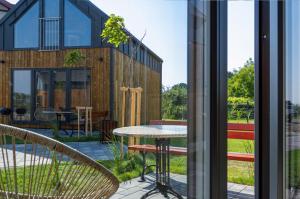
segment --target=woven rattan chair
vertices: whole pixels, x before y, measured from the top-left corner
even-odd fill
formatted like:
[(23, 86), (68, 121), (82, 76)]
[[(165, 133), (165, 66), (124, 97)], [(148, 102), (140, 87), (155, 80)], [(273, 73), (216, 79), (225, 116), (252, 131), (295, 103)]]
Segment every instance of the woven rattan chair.
[(78, 199), (93, 198), (108, 198), (114, 194), (118, 188), (119, 184), (118, 180), (111, 172), (101, 165), (85, 155), (61, 143), (49, 138), (30, 131), (5, 125), (0, 125), (0, 198), (39, 198), (43, 199), (50, 198), (74, 198)]

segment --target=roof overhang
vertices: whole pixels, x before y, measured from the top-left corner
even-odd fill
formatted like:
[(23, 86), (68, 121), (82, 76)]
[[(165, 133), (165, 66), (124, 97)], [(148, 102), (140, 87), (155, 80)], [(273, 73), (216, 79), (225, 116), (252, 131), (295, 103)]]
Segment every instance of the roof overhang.
[(10, 10), (12, 7), (14, 5), (5, 0), (0, 0), (0, 5), (4, 6), (4, 7), (8, 9), (6, 10)]

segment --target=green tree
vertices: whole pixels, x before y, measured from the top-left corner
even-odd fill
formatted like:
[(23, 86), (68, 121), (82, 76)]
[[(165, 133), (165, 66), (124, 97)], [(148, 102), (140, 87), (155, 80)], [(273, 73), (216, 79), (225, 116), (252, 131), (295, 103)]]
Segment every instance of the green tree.
[(105, 26), (100, 36), (109, 43), (114, 45), (116, 47), (120, 47), (118, 46), (122, 43), (127, 43), (129, 39), (125, 31), (125, 25), (124, 20), (122, 17), (111, 14), (109, 18), (105, 23)]
[(165, 87), (163, 88), (162, 99), (162, 105), (163, 119), (174, 119), (178, 120), (187, 119), (187, 84), (183, 83), (182, 83), (175, 85), (171, 88), (167, 88)]
[(250, 99), (254, 99), (254, 63), (252, 59), (250, 58), (244, 65), (244, 66), (237, 70), (233, 71), (228, 80), (228, 96), (231, 97), (242, 97)]
[(104, 41), (106, 41), (111, 44), (115, 47), (118, 48), (121, 43), (125, 44), (129, 44), (130, 53), (131, 51), (129, 62), (128, 61), (129, 67), (129, 72), (130, 76), (129, 87), (133, 87), (133, 77), (134, 63), (133, 59), (141, 45), (143, 40), (146, 35), (146, 30), (143, 36), (139, 41), (137, 44), (133, 44), (134, 39), (133, 36), (127, 33), (125, 25), (124, 20), (122, 17), (111, 14), (107, 21), (105, 22), (105, 26), (100, 36)]

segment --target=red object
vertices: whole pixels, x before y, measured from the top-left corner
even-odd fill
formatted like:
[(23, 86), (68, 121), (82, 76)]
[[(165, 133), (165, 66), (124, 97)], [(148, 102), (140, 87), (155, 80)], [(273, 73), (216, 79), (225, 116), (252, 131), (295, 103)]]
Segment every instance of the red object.
[[(156, 152), (156, 148), (155, 145), (131, 145), (133, 146), (128, 146), (128, 150), (144, 152), (150, 153), (154, 153)], [(170, 151), (169, 149), (170, 154), (175, 155), (186, 155), (187, 153), (187, 148), (181, 147), (170, 147)]]
[(254, 140), (255, 138), (254, 132), (238, 131), (228, 131), (227, 134), (227, 138), (230, 139), (237, 139), (250, 140)]
[(253, 124), (248, 124), (232, 123), (228, 123), (227, 125), (227, 129), (230, 130), (234, 130), (249, 131), (254, 131), (255, 129), (255, 125)]
[[(235, 139), (250, 140), (254, 140), (255, 138), (255, 132), (254, 134), (255, 125), (253, 124), (244, 124), (228, 123), (227, 128), (228, 129), (227, 136), (228, 139)], [(229, 152), (227, 155), (228, 160), (232, 160), (250, 162), (254, 162), (255, 160), (255, 158), (254, 154), (242, 153)]]
[(243, 161), (250, 162), (254, 162), (255, 160), (254, 154), (238, 153), (231, 152), (227, 154), (227, 159), (230, 160)]
[[(255, 132), (254, 134), (255, 125), (253, 124), (246, 124), (228, 123), (227, 130), (228, 128), (227, 137), (229, 139), (235, 139), (250, 140), (254, 140), (255, 138)], [(254, 154), (242, 153), (228, 152), (227, 157), (228, 160), (242, 161), (249, 162), (254, 162), (255, 158)], [(128, 147), (129, 150), (136, 151), (151, 153), (155, 153), (156, 149), (154, 145), (133, 145)], [(156, 120), (151, 120), (149, 125), (187, 125), (187, 121), (178, 121)], [(177, 155), (185, 155), (187, 154), (187, 150), (186, 148), (176, 147), (170, 147), (170, 154)]]

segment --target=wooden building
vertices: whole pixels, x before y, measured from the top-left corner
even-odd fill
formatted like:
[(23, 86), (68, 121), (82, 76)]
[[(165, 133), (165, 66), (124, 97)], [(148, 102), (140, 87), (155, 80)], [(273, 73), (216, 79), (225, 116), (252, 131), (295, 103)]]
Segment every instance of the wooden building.
[[(117, 49), (106, 43), (99, 36), (103, 28), (108, 16), (88, 0), (21, 0), (0, 20), (0, 107), (10, 108), (13, 112), (10, 119), (13, 123), (22, 125), (39, 123), (34, 114), (39, 107), (56, 109), (61, 108), (68, 109), (78, 106), (92, 106), (96, 112), (108, 111), (111, 119), (120, 121), (121, 115), (121, 87), (142, 87), (141, 123), (145, 124), (152, 119), (161, 119), (161, 85), (162, 59), (143, 44), (138, 48), (140, 42), (128, 32), (132, 39), (130, 43), (121, 45)], [(72, 66), (65, 66), (64, 61), (67, 53), (77, 48), (86, 58), (80, 64)], [(129, 94), (127, 94), (126, 115), (129, 115)], [(17, 114), (17, 109), (25, 109), (26, 113), (21, 115)], [(1, 122), (8, 122), (7, 118), (1, 117)], [(130, 59), (133, 55), (133, 64), (130, 66)], [(127, 119), (126, 123), (131, 122)]]

